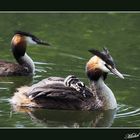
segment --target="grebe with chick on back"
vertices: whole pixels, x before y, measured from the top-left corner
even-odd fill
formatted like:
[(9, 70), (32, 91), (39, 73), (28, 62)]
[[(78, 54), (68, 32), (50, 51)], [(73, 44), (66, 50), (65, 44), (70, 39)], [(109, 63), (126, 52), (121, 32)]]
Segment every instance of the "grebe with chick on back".
[(117, 70), (114, 62), (112, 57), (106, 47), (105, 49), (101, 52), (95, 49), (89, 50), (94, 56), (87, 62), (86, 67), (86, 72), (88, 77), (90, 81), (90, 87), (88, 87), (74, 75), (70, 75), (65, 78), (57, 77), (50, 77), (43, 80), (35, 84), (30, 87), (26, 86), (20, 88), (15, 92), (13, 97), (10, 100), (11, 104), (15, 107), (33, 107), (40, 108), (55, 109), (76, 110), (106, 110), (113, 109), (117, 108), (117, 103), (114, 95), (110, 88), (104, 83), (105, 79), (106, 79), (109, 72), (110, 72), (119, 77), (120, 78), (124, 79), (123, 75)]
[(35, 66), (33, 60), (27, 55), (26, 50), (28, 44), (38, 45), (36, 44), (45, 45), (49, 45), (48, 43), (41, 40), (35, 36), (30, 33), (25, 32), (21, 31), (16, 31), (11, 41), (12, 52), (14, 57), (18, 63), (19, 64), (15, 63), (2, 61), (0, 61), (0, 76), (20, 76), (33, 75), (35, 71)]

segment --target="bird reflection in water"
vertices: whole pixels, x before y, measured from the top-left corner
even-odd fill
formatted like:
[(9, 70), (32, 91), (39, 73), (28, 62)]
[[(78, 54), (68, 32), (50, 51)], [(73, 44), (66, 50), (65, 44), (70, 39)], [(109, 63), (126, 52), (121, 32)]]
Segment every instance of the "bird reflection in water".
[(42, 127), (54, 127), (65, 128), (69, 127), (74, 128), (87, 127), (85, 128), (103, 127), (111, 127), (113, 123), (115, 114), (116, 114), (116, 109), (112, 110), (102, 111), (81, 111), (63, 110), (53, 110), (36, 108), (32, 108), (22, 107), (12, 106), (12, 110), (17, 112), (20, 113), (24, 113), (28, 114), (28, 115), (34, 123), (40, 124), (44, 126)]

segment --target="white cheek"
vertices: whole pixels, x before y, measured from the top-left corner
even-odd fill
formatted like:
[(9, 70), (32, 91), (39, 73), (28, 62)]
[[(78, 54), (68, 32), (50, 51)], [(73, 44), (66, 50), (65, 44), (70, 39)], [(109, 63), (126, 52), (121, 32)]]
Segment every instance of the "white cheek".
[(100, 65), (100, 69), (105, 72), (109, 72), (110, 70), (105, 66), (105, 62), (103, 61), (101, 61)]
[(34, 41), (33, 41), (31, 37), (26, 37), (26, 40), (28, 44), (38, 44)]
[(110, 71), (105, 65), (103, 68), (104, 73), (105, 72), (110, 72)]

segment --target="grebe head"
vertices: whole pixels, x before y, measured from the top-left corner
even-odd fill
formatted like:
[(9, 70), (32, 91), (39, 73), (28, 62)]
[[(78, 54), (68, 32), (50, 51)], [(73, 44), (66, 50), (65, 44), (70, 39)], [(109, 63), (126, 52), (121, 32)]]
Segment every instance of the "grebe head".
[(37, 44), (46, 45), (50, 45), (50, 44), (41, 40), (35, 36), (30, 33), (21, 31), (15, 31), (14, 35), (12, 39), (11, 43), (16, 46), (18, 45), (22, 45), (23, 43), (23, 45), (28, 44)]
[(32, 44), (36, 45), (39, 44), (43, 45), (47, 45), (51, 46), (48, 43), (41, 40), (35, 36), (30, 33), (20, 31), (16, 31), (12, 39), (11, 44), (13, 54), (17, 62), (24, 67), (28, 68), (28, 72), (30, 73), (34, 73), (35, 69), (35, 66), (33, 60), (28, 56), (26, 52), (26, 48), (28, 44)]
[(45, 45), (49, 45), (50, 47), (50, 44), (41, 40), (35, 36), (30, 33), (25, 32), (21, 31), (16, 31), (14, 34), (14, 35), (11, 42), (12, 48), (13, 53), (17, 61), (18, 61), (17, 59), (25, 55), (26, 49), (27, 44), (34, 44), (34, 45), (38, 44)]
[(123, 75), (117, 70), (113, 59), (109, 52), (107, 48), (103, 48), (103, 51), (101, 52), (97, 50), (93, 49), (88, 51), (95, 55), (96, 56), (93, 56), (88, 62), (86, 66), (86, 68), (87, 74), (90, 79), (91, 80), (95, 80), (95, 81), (99, 79), (102, 76), (104, 80), (105, 80), (105, 79), (107, 75), (107, 73), (111, 72), (112, 73), (120, 78), (124, 79)]

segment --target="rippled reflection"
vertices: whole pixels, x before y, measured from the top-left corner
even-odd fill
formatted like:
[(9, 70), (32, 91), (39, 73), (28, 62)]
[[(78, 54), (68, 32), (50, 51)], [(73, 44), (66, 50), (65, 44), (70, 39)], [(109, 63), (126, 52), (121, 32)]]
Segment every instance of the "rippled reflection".
[(59, 110), (55, 110), (41, 109), (29, 108), (13, 106), (13, 111), (25, 113), (27, 113), (34, 123), (38, 123), (43, 125), (45, 127), (82, 127), (109, 127), (112, 125), (116, 111), (117, 110), (99, 111), (77, 111)]

